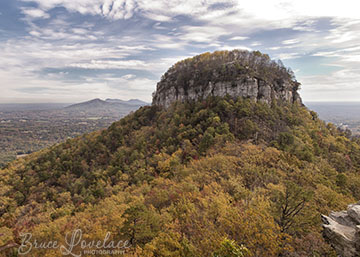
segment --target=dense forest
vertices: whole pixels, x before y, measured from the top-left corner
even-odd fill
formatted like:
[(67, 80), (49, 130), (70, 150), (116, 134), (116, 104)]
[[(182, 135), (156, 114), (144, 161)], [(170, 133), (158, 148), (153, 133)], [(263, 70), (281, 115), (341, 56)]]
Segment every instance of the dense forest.
[[(64, 235), (75, 229), (82, 229), (85, 239), (102, 240), (109, 231), (113, 240), (128, 240), (131, 247), (126, 250), (126, 256), (285, 256), (337, 256), (332, 249), (322, 238), (320, 214), (343, 209), (360, 198), (360, 142), (331, 124), (326, 124), (318, 118), (316, 113), (301, 105), (280, 102), (269, 105), (240, 98), (234, 99), (229, 96), (224, 98), (212, 97), (196, 102), (174, 103), (167, 110), (157, 106), (146, 106), (114, 123), (106, 130), (90, 133), (43, 150), (8, 164), (0, 173), (0, 246), (15, 242), (19, 244), (21, 232), (29, 232), (40, 242), (50, 239), (64, 242)], [(32, 256), (62, 256), (59, 250), (32, 249)], [(2, 251), (6, 256), (17, 256), (16, 247)]]

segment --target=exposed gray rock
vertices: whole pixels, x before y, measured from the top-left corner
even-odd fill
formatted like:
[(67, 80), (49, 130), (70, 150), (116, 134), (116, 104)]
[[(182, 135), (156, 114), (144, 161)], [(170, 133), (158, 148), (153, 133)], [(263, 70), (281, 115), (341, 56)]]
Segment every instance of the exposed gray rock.
[(223, 55), (215, 54), (204, 66), (201, 55), (193, 58), (182, 61), (170, 68), (163, 76), (161, 80), (157, 85), (156, 91), (153, 95), (153, 104), (168, 107), (172, 102), (204, 99), (210, 96), (224, 96), (229, 95), (235, 98), (240, 97), (249, 98), (255, 101), (270, 103), (275, 100), (284, 101), (290, 103), (301, 103), (301, 99), (297, 91), (299, 83), (293, 80), (291, 76), (283, 66), (279, 66), (273, 61), (267, 59), (266, 55), (260, 56), (250, 53), (235, 50), (231, 52), (225, 52)]
[(351, 257), (360, 256), (360, 201), (356, 204), (349, 205), (346, 211), (333, 212), (328, 216), (322, 215), (323, 225), (323, 234), (325, 238), (334, 248), (338, 254), (342, 257)]

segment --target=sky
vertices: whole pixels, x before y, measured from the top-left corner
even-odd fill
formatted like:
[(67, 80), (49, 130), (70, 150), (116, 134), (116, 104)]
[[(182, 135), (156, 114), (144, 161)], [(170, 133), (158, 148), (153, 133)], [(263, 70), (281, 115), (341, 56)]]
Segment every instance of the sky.
[(256, 50), (269, 54), (272, 59), (280, 59), (295, 72), (297, 80), (302, 84), (300, 93), (304, 101), (360, 101), (360, 2), (353, 0), (332, 1), (316, 0), (286, 1), (278, 0), (198, 0), (6, 0), (0, 0), (0, 103), (62, 102), (71, 103), (97, 98), (118, 98), (126, 100), (135, 98), (151, 102), (151, 97), (161, 76), (171, 65), (185, 58), (206, 52), (237, 49)]

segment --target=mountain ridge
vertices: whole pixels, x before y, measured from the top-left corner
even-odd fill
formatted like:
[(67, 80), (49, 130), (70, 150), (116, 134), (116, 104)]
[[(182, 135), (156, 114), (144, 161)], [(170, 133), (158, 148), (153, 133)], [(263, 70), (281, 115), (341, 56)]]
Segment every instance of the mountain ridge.
[(107, 98), (106, 100), (103, 100), (99, 98), (95, 98), (87, 101), (70, 105), (65, 107), (65, 109), (86, 108), (101, 108), (109, 106), (137, 106), (139, 107), (142, 106), (150, 104), (138, 99), (123, 100), (119, 99), (111, 99)]

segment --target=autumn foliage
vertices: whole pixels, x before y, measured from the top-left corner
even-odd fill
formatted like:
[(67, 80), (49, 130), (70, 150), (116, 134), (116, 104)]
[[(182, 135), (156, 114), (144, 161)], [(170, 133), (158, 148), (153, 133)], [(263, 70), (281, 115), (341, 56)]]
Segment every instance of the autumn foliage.
[[(126, 256), (307, 256), (336, 256), (329, 245), (322, 239), (320, 213), (343, 209), (348, 204), (360, 198), (360, 143), (330, 124), (326, 124), (303, 106), (275, 103), (271, 106), (240, 98), (236, 100), (227, 97), (223, 98), (209, 98), (205, 101), (189, 103), (175, 103), (167, 110), (154, 106), (144, 107), (113, 124), (107, 129), (79, 137), (40, 151), (10, 164), (0, 173), (0, 246), (10, 242), (19, 242), (19, 233), (31, 232), (38, 241), (53, 240), (63, 242), (65, 233), (81, 228), (87, 239), (101, 239), (110, 231), (113, 240), (129, 240), (131, 246), (127, 251)], [(34, 249), (31, 256), (61, 256), (59, 251)], [(16, 247), (0, 252), (6, 256), (17, 256)]]

